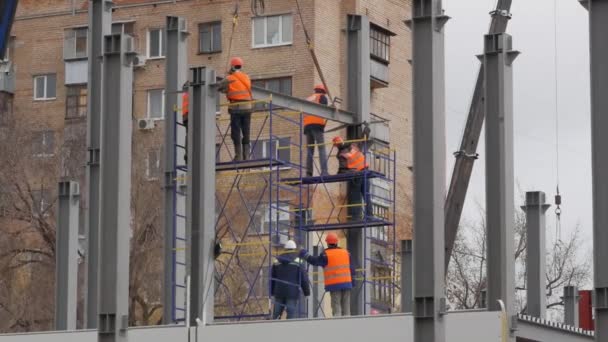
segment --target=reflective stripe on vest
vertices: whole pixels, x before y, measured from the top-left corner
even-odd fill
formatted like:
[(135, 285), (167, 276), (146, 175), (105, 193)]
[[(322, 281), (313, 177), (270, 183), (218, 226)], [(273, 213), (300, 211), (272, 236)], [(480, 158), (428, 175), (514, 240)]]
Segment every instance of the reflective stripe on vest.
[(252, 100), (251, 91), (251, 82), (249, 78), (245, 73), (239, 72), (235, 72), (235, 73), (228, 75), (227, 78), (230, 82), (228, 84), (228, 88), (226, 94), (229, 101), (248, 101)]
[(184, 93), (182, 96), (182, 116), (183, 118), (187, 118), (189, 113), (189, 97), (188, 93)]
[(325, 250), (328, 262), (327, 266), (324, 269), (324, 278), (325, 286), (337, 285), (338, 284), (351, 283), (352, 281), (350, 266), (350, 258), (349, 254), (346, 250), (338, 248), (333, 248)]
[(351, 151), (343, 154), (343, 156), (346, 160), (347, 169), (360, 171), (368, 167), (368, 165), (365, 160), (365, 155), (361, 152), (357, 146), (353, 145), (351, 147)]
[[(327, 122), (328, 121), (324, 119), (313, 115), (308, 114), (304, 114), (303, 120), (304, 126), (312, 125), (313, 124), (325, 126)], [(325, 95), (323, 94), (315, 93), (307, 98), (308, 101), (318, 103), (320, 104), (321, 96)]]

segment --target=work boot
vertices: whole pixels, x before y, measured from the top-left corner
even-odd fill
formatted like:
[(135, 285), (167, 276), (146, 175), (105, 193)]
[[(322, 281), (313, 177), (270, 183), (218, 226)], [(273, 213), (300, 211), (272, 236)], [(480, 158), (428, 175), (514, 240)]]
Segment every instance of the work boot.
[(242, 155), (242, 147), (240, 144), (236, 144), (234, 145), (235, 149), (235, 152), (234, 161), (239, 161), (243, 160)]
[(250, 144), (243, 144), (243, 160), (249, 160), (250, 156)]

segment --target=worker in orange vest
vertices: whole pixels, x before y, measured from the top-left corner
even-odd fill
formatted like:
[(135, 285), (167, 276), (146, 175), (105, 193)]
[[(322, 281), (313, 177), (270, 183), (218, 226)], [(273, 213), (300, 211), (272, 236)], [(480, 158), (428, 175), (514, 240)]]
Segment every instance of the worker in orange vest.
[(228, 111), (230, 115), (231, 135), (235, 151), (234, 161), (246, 160), (249, 159), (250, 151), (250, 132), (252, 105), (251, 81), (248, 75), (242, 71), (243, 61), (240, 57), (233, 57), (230, 62), (231, 68), (227, 77), (219, 84), (219, 90), (225, 93), (230, 105)]
[[(368, 168), (368, 164), (365, 155), (356, 143), (345, 143), (342, 137), (337, 136), (332, 139), (334, 147), (338, 149), (337, 156), (339, 164), (338, 174), (358, 172), (362, 172)], [(368, 216), (372, 215), (372, 209), (368, 194), (370, 194), (369, 179), (363, 174), (357, 177), (353, 177), (349, 182), (349, 204), (360, 204), (364, 198), (365, 202), (366, 213)], [(363, 210), (363, 204), (360, 206), (348, 206), (348, 215), (351, 220), (357, 221), (362, 219)]]
[(318, 256), (313, 256), (309, 255), (307, 250), (301, 250), (299, 255), (309, 263), (315, 266), (320, 266), (324, 268), (324, 276), (325, 290), (330, 293), (331, 301), (332, 313), (334, 317), (345, 316), (350, 316), (350, 301), (351, 291), (354, 286), (354, 270), (350, 253), (346, 250), (338, 247), (338, 236), (334, 233), (329, 233), (326, 237), (327, 248)]
[[(303, 118), (304, 130), (308, 148), (306, 163), (306, 168), (307, 176), (313, 176), (313, 161), (315, 146), (316, 144), (318, 146), (321, 170), (321, 175), (327, 175), (327, 156), (324, 139), (324, 132), (327, 120), (310, 114), (305, 114)], [(325, 105), (329, 105), (326, 89), (322, 83), (314, 86), (314, 93), (306, 99), (309, 101)]]
[(182, 92), (183, 90), (182, 97), (182, 122), (184, 126), (186, 131), (185, 140), (185, 145), (184, 160), (187, 164), (188, 134), (188, 123), (189, 105), (188, 82), (187, 82), (183, 85)]

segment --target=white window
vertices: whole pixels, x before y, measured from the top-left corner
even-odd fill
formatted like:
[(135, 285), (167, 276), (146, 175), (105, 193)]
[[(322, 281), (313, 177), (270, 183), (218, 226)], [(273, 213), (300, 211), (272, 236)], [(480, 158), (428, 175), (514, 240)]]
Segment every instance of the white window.
[(154, 180), (159, 179), (160, 173), (160, 149), (153, 149), (148, 151), (146, 161), (146, 177), (150, 180)]
[(148, 58), (163, 58), (165, 54), (165, 46), (164, 29), (150, 29), (148, 32), (147, 47), (148, 45)]
[(287, 45), (292, 43), (293, 31), (293, 22), (291, 14), (286, 14), (280, 15), (258, 17), (253, 18), (252, 23), (253, 28), (252, 47), (263, 47)]
[[(284, 137), (286, 138), (272, 139), (272, 145), (270, 140), (264, 140), (260, 139), (252, 144), (252, 159), (267, 159), (271, 157), (283, 161), (289, 162), (291, 159), (291, 137)], [(279, 147), (277, 149), (277, 142)]]
[(65, 31), (64, 44), (64, 59), (68, 60), (70, 59), (87, 58), (87, 27), (83, 28), (69, 29)]
[(147, 118), (154, 119), (163, 119), (164, 115), (163, 116), (164, 108), (165, 95), (163, 89), (157, 89), (153, 90), (148, 90), (148, 103)]
[(36, 132), (34, 136), (33, 145), (33, 155), (36, 157), (49, 157), (54, 155), (54, 131), (50, 130), (44, 131)]
[(56, 98), (56, 74), (48, 74), (46, 75), (39, 75), (34, 77), (34, 100), (47, 100)]

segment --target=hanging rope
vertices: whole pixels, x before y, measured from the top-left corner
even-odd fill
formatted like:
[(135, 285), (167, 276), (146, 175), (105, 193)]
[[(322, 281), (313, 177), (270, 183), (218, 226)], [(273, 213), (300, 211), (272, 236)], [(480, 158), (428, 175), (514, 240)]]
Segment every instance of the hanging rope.
[(557, 31), (558, 27), (557, 22), (557, 0), (554, 0), (554, 11), (553, 15), (554, 27), (554, 76), (555, 80), (554, 84), (555, 116), (555, 143), (556, 165), (556, 193), (555, 198), (556, 232), (556, 240), (561, 242), (561, 212), (562, 214), (561, 206), (562, 200), (559, 187), (560, 181), (559, 165), (560, 161), (559, 146), (559, 95), (558, 97), (559, 89), (558, 62), (558, 36)]
[(240, 1), (236, 0), (232, 18), (232, 25), (230, 37), (226, 63), (226, 70), (228, 70), (230, 66), (230, 63), (231, 53), (236, 26), (238, 25), (239, 13), (239, 2)]

